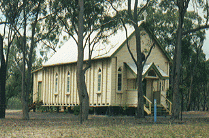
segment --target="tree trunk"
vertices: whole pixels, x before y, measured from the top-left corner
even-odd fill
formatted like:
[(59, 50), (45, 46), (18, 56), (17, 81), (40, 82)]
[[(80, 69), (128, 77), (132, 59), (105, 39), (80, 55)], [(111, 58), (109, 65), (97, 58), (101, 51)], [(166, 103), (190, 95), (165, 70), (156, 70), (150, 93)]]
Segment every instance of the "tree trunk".
[(6, 65), (4, 56), (3, 51), (3, 39), (1, 35), (0, 36), (0, 118), (5, 118), (5, 114), (6, 102), (5, 92), (6, 78)]
[(29, 120), (28, 104), (28, 97), (25, 87), (26, 86), (25, 83), (26, 85), (25, 80), (25, 73), (26, 75), (25, 69), (26, 71), (25, 67), (26, 49), (26, 25), (27, 25), (26, 22), (27, 21), (26, 14), (26, 10), (25, 12), (26, 6), (25, 1), (23, 1), (24, 7), (24, 26), (23, 24), (24, 28), (23, 43), (22, 42), (23, 50), (23, 58), (22, 73), (22, 103), (23, 119), (25, 120)]
[(85, 94), (81, 97), (83, 98), (82, 101), (82, 109), (81, 107), (82, 111), (81, 109), (82, 115), (81, 113), (83, 121), (87, 120), (88, 119), (89, 109), (89, 97), (87, 92), (87, 88), (85, 82), (85, 73), (83, 70), (83, 76), (82, 74), (83, 78), (82, 81), (83, 81), (82, 85), (83, 83), (83, 94)]
[(188, 98), (187, 111), (190, 111), (191, 101), (191, 99), (193, 87), (192, 84), (193, 86), (193, 72), (191, 72), (191, 75), (190, 80), (191, 78), (190, 82), (190, 86), (189, 91)]
[(181, 54), (182, 38), (182, 28), (183, 20), (181, 16), (179, 18), (179, 23), (177, 33), (177, 38), (175, 50), (173, 72), (173, 86), (172, 84), (173, 90), (173, 101), (172, 114), (172, 118), (175, 119), (179, 119), (180, 109), (180, 101), (179, 84), (180, 76), (181, 60)]
[(36, 26), (38, 18), (38, 15), (40, 10), (40, 6), (41, 2), (39, 2), (38, 7), (37, 14), (36, 12), (36, 17), (34, 23), (32, 23), (32, 28), (31, 43), (29, 55), (29, 60), (27, 66), (28, 66), (26, 82), (24, 83), (26, 83), (25, 90), (25, 99), (27, 104), (27, 108), (24, 110), (28, 111), (29, 95), (29, 94), (31, 90), (31, 81), (32, 83), (31, 79), (32, 75), (31, 73), (32, 67), (33, 57), (33, 53), (35, 45), (34, 39)]
[[(199, 112), (200, 108), (200, 96), (197, 96), (197, 109)], [(200, 94), (200, 93), (199, 92), (199, 94)]]
[(136, 118), (144, 118), (144, 103), (143, 94), (142, 79), (142, 74), (143, 68), (142, 64), (141, 43), (140, 30), (138, 26), (138, 25), (133, 26), (135, 27), (135, 32), (136, 42), (137, 58), (137, 78), (138, 94), (138, 103), (137, 107)]
[(84, 48), (83, 45), (83, 35), (84, 29), (83, 24), (84, 6), (84, 2), (83, 0), (79, 0), (79, 13), (78, 34), (78, 51), (77, 68), (77, 87), (79, 96), (80, 104), (80, 122), (82, 125), (82, 122), (88, 119), (89, 107), (89, 99), (85, 82), (85, 71), (83, 69)]
[[(136, 46), (137, 58), (135, 59), (129, 48), (128, 49), (129, 52), (131, 56), (137, 67), (137, 80), (138, 100), (136, 115), (135, 117), (138, 118), (144, 118), (144, 102), (143, 93), (142, 78), (143, 66), (142, 61), (141, 44), (140, 30), (138, 25), (139, 17), (139, 16), (144, 10), (148, 5), (149, 4), (149, 0), (147, 0), (147, 3), (143, 6), (139, 12), (138, 11), (138, 0), (135, 0), (134, 7), (134, 11), (132, 16), (132, 9), (131, 11), (132, 3), (131, 5), (132, 0), (128, 0), (128, 14), (131, 20), (135, 30)], [(128, 45), (128, 38), (127, 40), (127, 47), (130, 47)], [(125, 27), (125, 25), (123, 22), (123, 26)], [(151, 47), (150, 51), (150, 53), (152, 49)], [(126, 34), (127, 36), (127, 31)], [(149, 57), (149, 54), (148, 55)]]
[(203, 97), (203, 111), (206, 111), (206, 101), (207, 97), (206, 92), (207, 86), (208, 85), (204, 84), (204, 88)]
[(188, 7), (189, 1), (190, 0), (177, 0), (177, 5), (179, 9), (178, 11), (179, 13), (178, 25), (177, 32), (176, 42), (174, 58), (173, 67), (173, 71), (172, 69), (173, 75), (173, 82), (172, 86), (173, 96), (172, 118), (175, 119), (179, 119), (180, 109), (181, 105), (180, 104), (180, 97), (179, 86), (180, 76), (181, 60), (181, 56), (182, 38), (183, 27), (184, 17)]

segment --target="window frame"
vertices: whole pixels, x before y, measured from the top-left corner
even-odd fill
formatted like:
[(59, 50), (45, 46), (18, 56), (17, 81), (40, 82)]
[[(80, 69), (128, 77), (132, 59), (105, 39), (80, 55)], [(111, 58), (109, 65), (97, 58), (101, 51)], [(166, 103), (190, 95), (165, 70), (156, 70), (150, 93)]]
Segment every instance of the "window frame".
[(101, 68), (99, 68), (97, 76), (97, 91), (100, 92), (101, 92), (102, 85), (101, 81), (102, 83), (102, 73)]
[[(122, 72), (122, 68), (120, 66), (117, 71), (118, 72), (117, 75), (117, 91), (120, 92), (122, 91), (122, 77), (123, 79)], [(120, 79), (119, 81), (119, 77), (120, 75)]]
[(71, 83), (70, 79), (71, 79), (70, 75), (71, 75), (70, 71), (67, 72), (66, 85), (66, 94), (70, 94), (70, 81)]
[(54, 86), (55, 84), (54, 93), (56, 95), (58, 95), (58, 88), (59, 84), (58, 86), (59, 80), (58, 73), (56, 73), (55, 76), (55, 81)]

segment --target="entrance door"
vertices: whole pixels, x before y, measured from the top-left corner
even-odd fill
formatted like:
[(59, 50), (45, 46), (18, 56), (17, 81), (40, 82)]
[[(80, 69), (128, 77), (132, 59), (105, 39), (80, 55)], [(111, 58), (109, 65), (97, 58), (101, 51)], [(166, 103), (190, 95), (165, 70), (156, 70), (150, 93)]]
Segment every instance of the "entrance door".
[(37, 100), (38, 102), (41, 101), (41, 94), (42, 86), (42, 82), (38, 82), (38, 87)]
[[(158, 88), (158, 83), (159, 81), (155, 79), (145, 79), (143, 80), (147, 80), (143, 82), (146, 83), (146, 89), (145, 88), (142, 90), (147, 90), (144, 92), (146, 92), (146, 96), (150, 101), (154, 103), (154, 99), (158, 100), (157, 101), (157, 104), (160, 104), (160, 90)], [(145, 103), (148, 104), (148, 102)]]
[(160, 91), (157, 91), (153, 92), (153, 102), (154, 104), (154, 99), (158, 100), (157, 101), (157, 104), (160, 104)]
[[(152, 103), (153, 99), (153, 80), (151, 79), (144, 79), (143, 82), (144, 82), (144, 86), (143, 90), (146, 90), (143, 92), (146, 92), (146, 95), (145, 95)], [(148, 104), (148, 101), (146, 101), (146, 104)], [(145, 87), (146, 84), (146, 89)]]
[(157, 104), (160, 104), (160, 89), (161, 85), (160, 87), (160, 81), (158, 79), (154, 79), (156, 80), (153, 80), (153, 89), (152, 93), (153, 91), (153, 96), (152, 101), (154, 104), (154, 99), (158, 100), (157, 101)]

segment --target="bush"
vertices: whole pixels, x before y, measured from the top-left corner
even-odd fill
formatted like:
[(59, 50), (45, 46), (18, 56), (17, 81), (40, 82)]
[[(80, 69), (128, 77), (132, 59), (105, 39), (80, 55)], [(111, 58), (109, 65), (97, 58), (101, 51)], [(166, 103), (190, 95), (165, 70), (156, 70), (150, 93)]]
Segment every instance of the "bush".
[(17, 109), (22, 109), (22, 104), (20, 98), (16, 97), (12, 97), (8, 100), (7, 105), (7, 109), (14, 109), (19, 110)]
[(49, 107), (43, 106), (40, 105), (40, 106), (35, 107), (37, 108), (37, 111), (42, 112), (47, 111), (47, 108)]
[(80, 110), (80, 106), (74, 106), (74, 110), (73, 114), (75, 115), (79, 115)]

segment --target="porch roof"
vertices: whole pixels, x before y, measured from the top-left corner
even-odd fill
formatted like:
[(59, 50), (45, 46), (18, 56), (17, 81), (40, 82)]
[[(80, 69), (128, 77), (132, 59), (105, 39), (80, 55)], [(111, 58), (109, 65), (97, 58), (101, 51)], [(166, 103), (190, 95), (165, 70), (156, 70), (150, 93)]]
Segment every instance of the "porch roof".
[[(143, 68), (143, 73), (142, 71), (143, 78), (145, 78), (148, 72), (152, 69), (153, 69), (158, 76), (162, 79), (166, 79), (170, 77), (161, 69), (159, 69), (161, 68), (157, 66), (153, 63), (155, 62), (150, 62), (152, 63), (146, 63)], [(133, 73), (137, 74), (137, 65), (136, 67), (135, 63), (126, 63), (129, 68), (133, 71)]]

